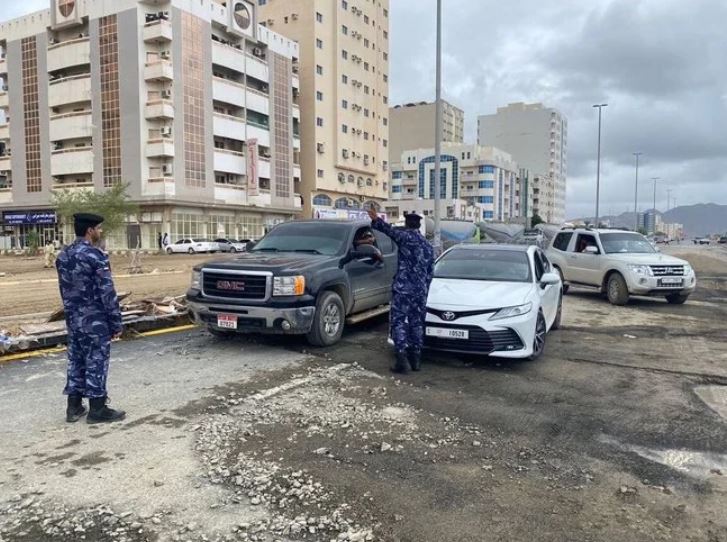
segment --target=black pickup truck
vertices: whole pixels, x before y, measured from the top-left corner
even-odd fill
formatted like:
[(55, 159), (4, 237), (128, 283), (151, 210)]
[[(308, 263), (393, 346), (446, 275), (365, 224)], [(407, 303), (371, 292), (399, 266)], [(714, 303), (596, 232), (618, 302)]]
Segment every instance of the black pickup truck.
[(397, 247), (388, 236), (376, 231), (373, 244), (354, 244), (370, 227), (370, 223), (326, 220), (288, 222), (277, 225), (249, 251), (236, 257), (207, 262), (194, 268), (191, 285), (186, 297), (194, 320), (218, 336), (239, 333), (305, 334), (310, 343), (317, 346), (332, 345), (340, 339), (345, 323), (354, 323), (388, 311), (391, 287), (397, 264)]

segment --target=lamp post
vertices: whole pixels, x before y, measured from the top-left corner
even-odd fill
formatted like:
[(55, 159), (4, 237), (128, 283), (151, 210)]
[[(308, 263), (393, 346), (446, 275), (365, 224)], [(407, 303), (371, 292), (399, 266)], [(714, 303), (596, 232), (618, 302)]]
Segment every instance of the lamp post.
[(656, 187), (657, 181), (661, 180), (661, 178), (659, 177), (652, 177), (651, 180), (652, 180), (654, 184), (653, 199), (653, 231), (649, 233), (655, 233), (656, 229)]
[(433, 246), (435, 255), (439, 255), (441, 247), (440, 209), (441, 189), (441, 145), (442, 123), (441, 80), (441, 38), (442, 0), (437, 0), (436, 31), (436, 94), (435, 117), (435, 158), (434, 181), (434, 231)]
[(597, 163), (597, 180), (596, 193), (595, 226), (597, 229), (599, 225), (599, 209), (600, 187), (600, 168), (601, 146), (601, 134), (602, 112), (602, 108), (607, 106), (609, 104), (596, 104), (592, 106), (598, 109), (598, 140)]
[(635, 231), (638, 231), (639, 227), (638, 216), (638, 181), (639, 161), (639, 157), (644, 153), (640, 152), (635, 152), (631, 153), (636, 157), (635, 175), (635, 198), (634, 203), (635, 225)]
[(667, 203), (666, 210), (669, 211), (670, 209), (671, 194), (673, 190), (671, 189), (667, 189)]

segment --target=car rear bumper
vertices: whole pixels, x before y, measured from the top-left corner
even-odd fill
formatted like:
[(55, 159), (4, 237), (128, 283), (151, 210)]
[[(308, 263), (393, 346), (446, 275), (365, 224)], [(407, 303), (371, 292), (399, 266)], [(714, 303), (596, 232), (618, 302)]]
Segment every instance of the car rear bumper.
[[(304, 334), (309, 332), (312, 326), (315, 314), (315, 306), (303, 306), (290, 308), (251, 306), (216, 304), (204, 304), (188, 301), (190, 312), (195, 323), (226, 331), (236, 331), (242, 333), (293, 334)], [(218, 315), (237, 315), (237, 330), (218, 327)]]

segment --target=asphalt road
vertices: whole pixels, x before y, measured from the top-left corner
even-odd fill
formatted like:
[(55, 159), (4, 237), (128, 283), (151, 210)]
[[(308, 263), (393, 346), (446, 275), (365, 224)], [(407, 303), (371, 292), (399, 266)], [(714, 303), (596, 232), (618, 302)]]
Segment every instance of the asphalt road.
[(612, 307), (593, 292), (577, 291), (566, 297), (563, 329), (549, 336), (545, 357), (533, 363), (429, 355), (422, 372), (395, 380), (387, 370), (393, 358), (385, 342), (385, 317), (348, 330), (339, 346), (313, 350), (297, 338), (240, 338), (221, 342), (200, 330), (115, 343), (109, 389), (114, 404), (129, 411), (127, 421), (110, 426), (63, 423), (63, 388), (65, 363), (62, 353), (0, 366), (0, 540), (323, 540), (478, 541), (727, 541), (727, 333), (727, 297), (718, 280), (683, 306), (671, 306), (660, 300), (638, 300), (626, 307)]

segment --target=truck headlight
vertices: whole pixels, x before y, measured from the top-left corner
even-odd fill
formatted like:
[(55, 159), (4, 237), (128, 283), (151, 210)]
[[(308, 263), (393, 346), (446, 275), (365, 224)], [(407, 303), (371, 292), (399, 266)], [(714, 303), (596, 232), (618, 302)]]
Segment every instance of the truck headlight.
[(532, 304), (530, 302), (522, 305), (507, 307), (500, 309), (489, 318), (490, 320), (494, 320), (507, 318), (519, 316), (526, 314), (530, 312), (532, 308)]
[(200, 278), (201, 274), (200, 271), (194, 270), (192, 270), (191, 281), (191, 288), (194, 289), (200, 289)]
[(305, 288), (305, 276), (284, 276), (282, 277), (274, 277), (273, 282), (273, 296), (298, 296), (303, 295)]
[(647, 265), (628, 264), (630, 271), (639, 276), (653, 276), (653, 273), (651, 267)]

